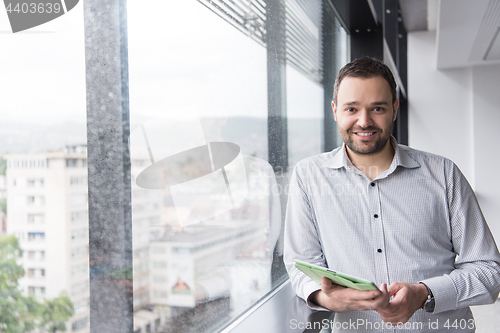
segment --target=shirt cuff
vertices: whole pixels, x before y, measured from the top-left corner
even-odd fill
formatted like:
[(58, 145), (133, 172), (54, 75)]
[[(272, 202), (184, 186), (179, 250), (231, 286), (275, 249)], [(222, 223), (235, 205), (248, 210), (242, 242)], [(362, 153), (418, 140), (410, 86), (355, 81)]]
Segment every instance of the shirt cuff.
[(434, 297), (435, 303), (435, 308), (433, 314), (435, 314), (451, 310), (457, 309), (457, 292), (455, 288), (454, 283), (448, 275), (444, 275), (420, 281), (424, 284), (431, 290)]
[(319, 284), (314, 281), (311, 280), (311, 281), (305, 284), (303, 288), (303, 294), (305, 297), (306, 303), (309, 308), (313, 310), (320, 311), (331, 311), (314, 303), (309, 300), (309, 297), (315, 292), (322, 289), (317, 285)]

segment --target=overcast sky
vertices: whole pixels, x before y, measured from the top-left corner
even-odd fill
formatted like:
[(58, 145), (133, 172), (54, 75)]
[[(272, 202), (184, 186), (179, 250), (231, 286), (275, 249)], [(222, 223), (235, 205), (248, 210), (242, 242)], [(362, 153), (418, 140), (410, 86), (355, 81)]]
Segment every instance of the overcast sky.
[[(267, 117), (266, 49), (230, 25), (196, 0), (180, 1), (156, 1), (152, 11), (150, 1), (146, 7), (142, 1), (128, 1), (129, 56), (130, 66), (130, 98), (132, 118), (175, 117), (186, 116), (185, 112), (175, 112), (180, 109), (197, 109), (200, 116), (242, 116)], [(4, 6), (0, 7), (0, 120), (5, 121), (16, 121), (54, 124), (69, 120), (85, 123), (85, 70), (83, 16), (83, 0), (74, 9), (57, 19), (26, 31), (12, 34)], [(288, 114), (292, 117), (306, 114), (314, 119), (322, 116), (322, 89), (316, 84), (306, 79), (289, 67), (288, 72)]]

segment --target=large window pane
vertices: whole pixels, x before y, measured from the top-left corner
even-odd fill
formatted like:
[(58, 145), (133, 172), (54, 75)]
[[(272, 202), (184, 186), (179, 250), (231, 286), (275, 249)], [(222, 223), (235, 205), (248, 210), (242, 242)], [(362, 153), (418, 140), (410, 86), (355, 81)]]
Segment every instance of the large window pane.
[[(32, 320), (39, 323), (47, 319), (54, 324), (61, 312), (57, 310), (51, 310), (44, 301), (52, 302), (56, 299), (71, 307), (74, 314), (60, 317), (69, 332), (89, 332), (88, 235), (85, 77), (85, 62), (83, 32), (83, 6), (79, 5), (63, 16), (41, 26), (17, 34), (3, 33), (11, 29), (5, 11), (0, 11), (0, 23), (2, 51), (0, 57), (0, 140), (0, 192), (2, 228), (1, 263), (9, 261), (6, 237), (15, 236), (23, 253), (17, 262), (25, 272), (19, 278), (10, 271), (2, 270), (1, 275), (17, 281), (20, 294), (2, 284), (3, 305), (13, 305), (1, 309), (3, 320), (7, 316), (15, 316), (15, 321), (6, 325), (11, 329), (16, 325), (23, 328), (19, 331), (30, 331), (28, 324)], [(47, 310), (41, 318), (33, 310), (20, 307), (22, 313), (17, 313), (16, 306), (26, 301), (28, 296), (33, 296)]]
[(134, 290), (135, 330), (146, 331), (146, 315), (157, 319), (165, 332), (209, 332), (219, 329), (271, 290), (271, 271), (272, 255), (281, 227), (279, 192), (273, 193), (276, 182), (273, 171), (267, 160), (267, 93), (266, 48), (234, 28), (197, 1), (168, 2), (156, 1), (154, 13), (139, 3), (129, 3), (128, 12), (131, 128), (133, 249), (134, 257)]
[(323, 103), (323, 87), (306, 77), (291, 66), (287, 66), (287, 102), (289, 163), (293, 167), (299, 160), (318, 154), (322, 153), (323, 123), (324, 112)]

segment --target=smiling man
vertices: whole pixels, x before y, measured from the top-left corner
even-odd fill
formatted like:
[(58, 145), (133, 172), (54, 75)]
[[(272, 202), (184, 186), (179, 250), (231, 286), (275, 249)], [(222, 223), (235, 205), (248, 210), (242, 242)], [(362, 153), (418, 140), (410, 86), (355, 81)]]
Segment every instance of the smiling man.
[[(335, 311), (334, 332), (375, 332), (433, 332), (444, 331), (475, 332), (475, 324), (469, 306), (495, 302), (500, 289), (500, 255), (470, 185), (454, 163), (445, 158), (399, 145), (391, 134), (399, 103), (396, 94), (396, 84), (389, 68), (379, 61), (371, 58), (362, 58), (347, 64), (339, 73), (335, 82), (332, 106), (340, 135), (345, 145), (330, 152), (306, 159), (298, 163), (291, 179), (285, 229), (285, 262), (295, 292), (314, 309)], [(326, 267), (376, 282), (379, 291), (359, 291), (339, 286), (324, 278), (321, 287), (293, 265), (295, 259)]]

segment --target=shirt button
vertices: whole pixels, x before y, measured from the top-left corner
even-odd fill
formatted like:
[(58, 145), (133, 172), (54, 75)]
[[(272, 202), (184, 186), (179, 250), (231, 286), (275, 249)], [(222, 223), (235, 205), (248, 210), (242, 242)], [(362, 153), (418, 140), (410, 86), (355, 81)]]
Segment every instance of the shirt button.
[(374, 214), (374, 218), (378, 218), (378, 214)]
[(372, 181), (370, 185), (373, 187), (375, 186), (375, 183), (373, 182)]
[(377, 251), (378, 253), (382, 253), (382, 249), (378, 249)]

